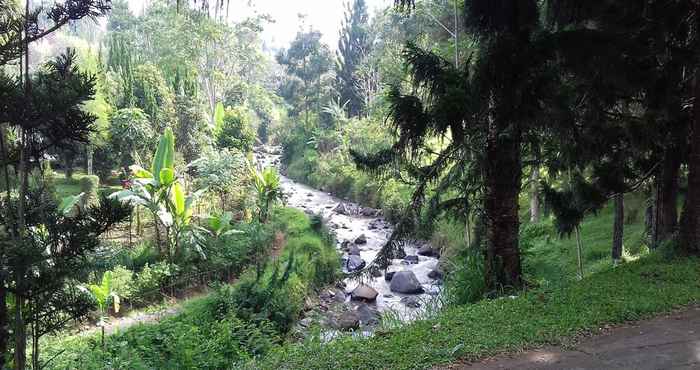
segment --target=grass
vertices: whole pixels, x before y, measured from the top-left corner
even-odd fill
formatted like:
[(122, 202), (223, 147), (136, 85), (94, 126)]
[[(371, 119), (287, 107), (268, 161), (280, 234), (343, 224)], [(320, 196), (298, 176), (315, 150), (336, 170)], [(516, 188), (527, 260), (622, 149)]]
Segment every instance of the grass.
[(420, 369), (450, 362), (460, 358), (475, 359), (499, 353), (547, 344), (558, 344), (578, 334), (595, 330), (604, 324), (611, 324), (640, 319), (700, 300), (700, 260), (693, 258), (666, 260), (657, 253), (637, 261), (625, 264), (617, 268), (604, 271), (577, 282), (555, 288), (534, 290), (517, 297), (483, 301), (476, 304), (448, 308), (435, 319), (416, 322), (396, 330), (378, 333), (370, 339), (341, 338), (326, 345), (310, 340), (302, 344), (281, 347), (262, 361), (251, 363), (250, 368), (279, 369)]
[[(76, 195), (81, 193), (80, 184), (80, 179), (87, 175), (82, 172), (75, 172), (71, 179), (66, 178), (65, 173), (60, 171), (55, 171), (54, 182), (55, 180), (56, 191), (58, 199), (62, 199), (68, 196)], [(121, 190), (121, 186), (109, 184), (105, 185), (101, 183), (99, 191), (102, 194), (108, 195), (116, 191)]]
[[(529, 279), (539, 283), (548, 284), (558, 284), (576, 279), (577, 275), (577, 264), (576, 239), (574, 235), (560, 237), (552, 225), (552, 218), (548, 218), (539, 223), (545, 232), (540, 236), (530, 241), (529, 246), (525, 246), (524, 268)], [(583, 249), (583, 255), (584, 277), (602, 271), (612, 267), (611, 255), (614, 213), (611, 201), (597, 214), (588, 215), (581, 224), (581, 237)], [(638, 194), (628, 194), (625, 199), (627, 216), (625, 221), (623, 243), (626, 256), (635, 258), (647, 252), (644, 235), (644, 204), (643, 197)], [(528, 223), (524, 222), (522, 227), (527, 227)]]

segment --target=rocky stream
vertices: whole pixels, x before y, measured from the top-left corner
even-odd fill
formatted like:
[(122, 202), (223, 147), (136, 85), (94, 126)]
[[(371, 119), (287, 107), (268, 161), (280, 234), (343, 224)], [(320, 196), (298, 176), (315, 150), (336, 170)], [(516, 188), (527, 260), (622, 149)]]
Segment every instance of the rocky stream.
[[(440, 253), (424, 242), (406, 242), (404, 246), (405, 258), (392, 260), (391, 266), (379, 276), (370, 276), (361, 282), (354, 279), (346, 279), (335, 287), (320, 292), (317, 299), (308, 301), (306, 317), (299, 323), (302, 329), (317, 323), (336, 330), (355, 330), (366, 334), (379, 324), (380, 317), (390, 315), (396, 319), (407, 321), (417, 318), (424, 312), (437, 304), (443, 276), (438, 265)], [(258, 147), (255, 152), (257, 164), (262, 168), (272, 166), (279, 168), (282, 187), (287, 197), (287, 205), (302, 210), (310, 215), (320, 215), (338, 240), (337, 247), (341, 253), (344, 272), (359, 271), (372, 262), (393, 231), (393, 226), (383, 218), (380, 210), (369, 208), (335, 197), (330, 194), (294, 181), (286, 177), (280, 165), (280, 149), (273, 147)]]

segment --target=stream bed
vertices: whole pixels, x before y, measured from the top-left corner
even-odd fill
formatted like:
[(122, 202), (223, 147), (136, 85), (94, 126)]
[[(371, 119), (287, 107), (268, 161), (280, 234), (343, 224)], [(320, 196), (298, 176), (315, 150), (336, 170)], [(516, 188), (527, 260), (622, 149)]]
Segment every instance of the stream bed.
[[(369, 276), (361, 282), (351, 279), (347, 279), (335, 289), (319, 294), (320, 305), (327, 310), (331, 303), (344, 306), (332, 321), (331, 326), (341, 330), (354, 329), (356, 320), (366, 330), (376, 325), (379, 315), (390, 313), (403, 321), (409, 321), (418, 317), (423, 312), (436, 304), (441, 287), (441, 275), (438, 265), (439, 252), (433, 250), (430, 245), (424, 242), (408, 242), (404, 243), (405, 258), (392, 260), (391, 266), (380, 276)], [(335, 235), (338, 242), (337, 247), (342, 256), (342, 265), (345, 272), (360, 270), (372, 262), (393, 231), (393, 226), (382, 217), (381, 211), (364, 207), (294, 181), (280, 174), (282, 188), (287, 197), (287, 205), (301, 210), (310, 215), (320, 215), (328, 227)], [(280, 169), (281, 149), (274, 147), (260, 147), (255, 150), (255, 159), (259, 167), (263, 168), (272, 166)]]

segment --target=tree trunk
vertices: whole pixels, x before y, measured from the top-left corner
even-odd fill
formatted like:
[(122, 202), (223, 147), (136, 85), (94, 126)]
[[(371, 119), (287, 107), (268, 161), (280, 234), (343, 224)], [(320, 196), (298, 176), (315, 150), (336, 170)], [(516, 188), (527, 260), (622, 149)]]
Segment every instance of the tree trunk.
[(508, 287), (519, 288), (522, 283), (520, 257), (518, 236), (519, 232), (518, 201), (521, 183), (520, 134), (517, 129), (496, 123), (491, 123), (486, 152), (486, 188), (485, 209), (487, 220), (487, 246), (485, 266), (485, 277), (487, 287), (493, 290)]
[(677, 206), (677, 200), (679, 188), (679, 173), (681, 164), (680, 149), (673, 147), (667, 149), (664, 155), (662, 167), (660, 172), (656, 178), (656, 193), (654, 209), (654, 223), (652, 241), (652, 246), (657, 246), (662, 242), (672, 236), (676, 230), (678, 221)]
[(73, 178), (74, 170), (74, 158), (73, 154), (66, 151), (63, 156), (64, 162), (63, 160), (64, 164), (65, 175), (67, 179), (71, 179)]
[(683, 251), (689, 254), (697, 254), (700, 250), (700, 65), (695, 70), (694, 91), (695, 97), (693, 115), (691, 123), (690, 146), (690, 156), (688, 162), (688, 191), (684, 207), (680, 230), (680, 246)]
[(617, 194), (614, 198), (614, 223), (612, 247), (612, 257), (613, 263), (617, 263), (621, 260), (622, 254), (623, 245), (624, 227), (624, 194)]
[(26, 324), (23, 315), (24, 297), (18, 294), (15, 298), (15, 320), (14, 335), (15, 339), (14, 358), (14, 365), (16, 370), (22, 370), (26, 368), (26, 343), (27, 339), (26, 332)]
[(6, 356), (9, 352), (9, 339), (10, 335), (9, 330), (9, 319), (6, 299), (7, 293), (4, 285), (4, 281), (0, 281), (0, 369), (6, 369)]
[(94, 175), (94, 165), (93, 167), (94, 159), (94, 149), (92, 145), (88, 145), (86, 149), (86, 171), (87, 175)]
[(539, 165), (533, 165), (530, 180), (530, 223), (536, 223), (540, 221), (541, 214), (540, 210), (539, 187)]

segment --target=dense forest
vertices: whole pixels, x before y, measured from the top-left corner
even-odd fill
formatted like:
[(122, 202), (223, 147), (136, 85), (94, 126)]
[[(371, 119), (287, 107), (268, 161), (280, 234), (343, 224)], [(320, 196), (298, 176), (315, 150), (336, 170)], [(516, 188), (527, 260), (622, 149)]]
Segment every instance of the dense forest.
[[(700, 300), (700, 3), (696, 0), (336, 0), (342, 13), (335, 46), (312, 19), (300, 14), (295, 34), (281, 47), (269, 41), (276, 18), (263, 12), (242, 13), (243, 3), (226, 0), (84, 0), (56, 1), (0, 0), (0, 369), (410, 369), (462, 364), (499, 354), (568, 343), (614, 325), (690, 308)], [(295, 1), (279, 5), (294, 14)], [(671, 367), (673, 356), (653, 366)]]

